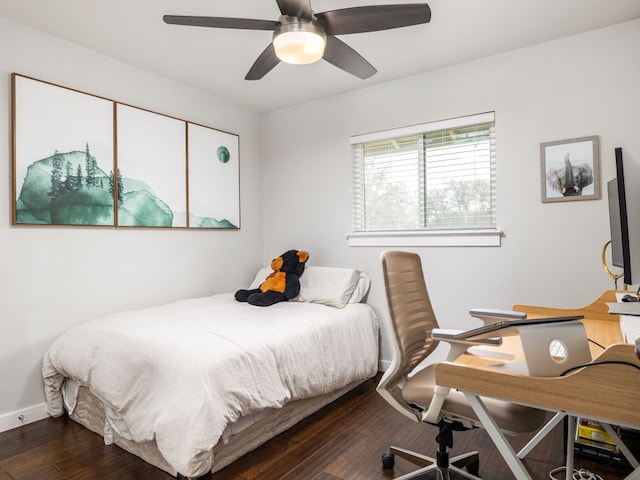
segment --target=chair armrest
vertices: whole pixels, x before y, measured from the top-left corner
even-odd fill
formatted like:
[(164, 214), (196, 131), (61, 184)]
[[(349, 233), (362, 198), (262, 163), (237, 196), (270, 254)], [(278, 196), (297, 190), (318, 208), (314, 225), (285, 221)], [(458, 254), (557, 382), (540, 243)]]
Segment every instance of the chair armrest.
[(469, 309), (469, 314), (474, 317), (482, 320), (485, 324), (488, 324), (507, 319), (518, 319), (522, 320), (527, 318), (527, 313), (509, 310), (479, 308)]
[(502, 344), (502, 339), (498, 337), (494, 338), (472, 339), (460, 338), (460, 334), (464, 334), (465, 330), (435, 329), (431, 330), (431, 336), (434, 340), (443, 341), (449, 343), (450, 347), (449, 351), (446, 357), (446, 361), (453, 362), (463, 354), (471, 347), (484, 345), (485, 346), (497, 346)]

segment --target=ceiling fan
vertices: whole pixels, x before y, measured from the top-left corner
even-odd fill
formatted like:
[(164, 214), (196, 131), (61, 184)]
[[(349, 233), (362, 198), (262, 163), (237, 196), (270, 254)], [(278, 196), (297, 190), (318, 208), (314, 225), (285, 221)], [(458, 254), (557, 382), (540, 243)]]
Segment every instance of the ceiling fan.
[(246, 75), (245, 80), (257, 80), (262, 78), (281, 61), (288, 63), (303, 64), (311, 63), (323, 59), (337, 67), (361, 79), (369, 78), (377, 72), (373, 66), (353, 49), (336, 37), (338, 35), (378, 31), (426, 23), (430, 22), (431, 12), (427, 3), (365, 6), (340, 9), (318, 13), (313, 12), (309, 0), (276, 0), (281, 13), (277, 21), (238, 18), (166, 15), (162, 19), (168, 24), (208, 27), (259, 30), (270, 30), (274, 31), (272, 42), (259, 56)]

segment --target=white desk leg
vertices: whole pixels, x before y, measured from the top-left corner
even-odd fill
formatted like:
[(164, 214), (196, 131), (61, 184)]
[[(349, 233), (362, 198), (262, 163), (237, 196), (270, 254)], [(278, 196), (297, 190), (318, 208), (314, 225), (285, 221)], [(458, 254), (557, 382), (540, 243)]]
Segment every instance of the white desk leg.
[(636, 468), (631, 474), (624, 478), (626, 479), (623, 480), (640, 480), (640, 468)]
[(503, 457), (511, 471), (514, 475), (516, 480), (533, 480), (529, 474), (502, 432), (498, 427), (486, 408), (479, 396), (465, 392), (465, 396), (498, 450)]
[(543, 428), (539, 430), (536, 434), (517, 454), (518, 458), (523, 459), (527, 456), (533, 448), (538, 445), (539, 442), (567, 415), (563, 412), (558, 412)]
[(622, 453), (629, 462), (634, 470), (623, 480), (640, 480), (640, 464), (633, 454), (624, 443), (618, 435), (611, 425), (605, 423), (601, 423), (602, 426), (609, 435), (615, 442), (618, 447)]
[(571, 480), (575, 477), (573, 477), (575, 445), (576, 423), (576, 417), (568, 414), (567, 419), (567, 434), (566, 471), (565, 480)]
[(640, 464), (633, 454), (624, 443), (622, 440), (611, 426), (611, 425), (605, 423), (601, 423), (601, 425), (610, 437), (613, 439), (623, 455), (628, 460), (630, 464), (635, 470), (639, 468)]

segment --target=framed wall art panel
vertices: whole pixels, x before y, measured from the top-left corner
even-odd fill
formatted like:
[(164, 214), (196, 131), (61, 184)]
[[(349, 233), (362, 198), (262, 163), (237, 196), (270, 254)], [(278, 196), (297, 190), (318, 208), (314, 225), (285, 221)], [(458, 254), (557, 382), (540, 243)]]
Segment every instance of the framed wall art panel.
[(187, 205), (186, 122), (181, 120), (117, 103), (116, 117), (117, 121), (117, 168), (118, 190), (117, 226), (140, 227), (187, 227)]
[(213, 229), (240, 229), (239, 154), (239, 136), (233, 134), (14, 73), (12, 77), (13, 155), (13, 187), (12, 224), (17, 225), (57, 225)]
[(65, 225), (114, 226), (114, 192), (113, 187), (114, 155), (114, 102), (106, 99), (16, 74), (12, 74), (13, 116), (13, 182), (14, 200), (12, 221), (14, 225)]
[(571, 139), (540, 143), (542, 203), (582, 200), (600, 199), (599, 136), (590, 136)]
[(191, 123), (188, 123), (188, 160), (189, 228), (209, 228), (236, 229), (240, 228), (239, 184), (239, 136)]

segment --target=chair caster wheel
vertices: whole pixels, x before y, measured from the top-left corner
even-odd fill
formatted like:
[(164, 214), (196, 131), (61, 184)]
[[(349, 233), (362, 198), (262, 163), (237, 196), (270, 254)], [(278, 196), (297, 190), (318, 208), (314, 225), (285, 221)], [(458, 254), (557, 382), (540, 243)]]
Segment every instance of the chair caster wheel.
[(382, 464), (384, 469), (391, 469), (394, 467), (395, 461), (395, 457), (393, 453), (391, 453), (387, 452), (382, 455)]
[(466, 467), (467, 471), (473, 475), (478, 476), (479, 476), (479, 471), (480, 463), (479, 459), (476, 459), (466, 465)]

